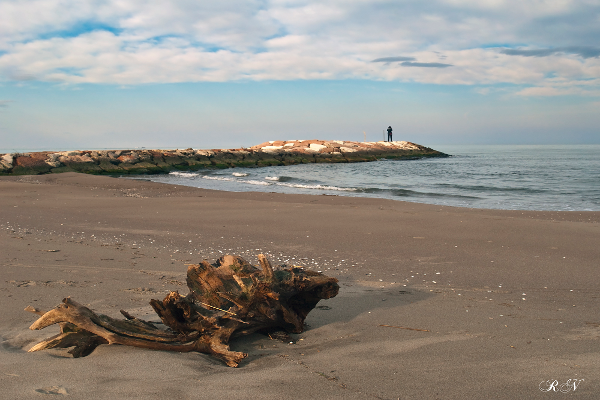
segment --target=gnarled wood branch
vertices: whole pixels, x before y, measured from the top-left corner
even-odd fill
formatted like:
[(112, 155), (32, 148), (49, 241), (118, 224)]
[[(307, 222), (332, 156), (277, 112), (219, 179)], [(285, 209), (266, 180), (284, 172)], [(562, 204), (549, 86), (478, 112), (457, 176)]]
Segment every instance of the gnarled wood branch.
[(261, 254), (259, 258), (260, 270), (240, 257), (225, 255), (212, 265), (206, 261), (188, 267), (187, 284), (190, 291), (187, 296), (182, 296), (177, 292), (171, 292), (161, 301), (151, 299), (151, 305), (168, 329), (162, 329), (151, 323), (137, 318), (121, 310), (126, 320), (119, 320), (97, 313), (69, 298), (65, 298), (59, 306), (45, 313), (30, 306), (26, 310), (42, 316), (29, 329), (40, 329), (58, 323), (62, 332), (33, 346), (29, 351), (74, 347), (69, 352), (75, 357), (87, 356), (100, 344), (120, 344), (152, 349), (183, 352), (193, 351), (210, 354), (222, 360), (231, 367), (237, 367), (246, 354), (229, 350), (228, 342), (231, 338), (259, 331), (282, 330), (292, 333), (303, 332), (305, 318), (321, 299), (336, 297), (339, 289), (337, 279), (297, 267), (286, 268), (280, 267), (273, 268), (265, 256)]

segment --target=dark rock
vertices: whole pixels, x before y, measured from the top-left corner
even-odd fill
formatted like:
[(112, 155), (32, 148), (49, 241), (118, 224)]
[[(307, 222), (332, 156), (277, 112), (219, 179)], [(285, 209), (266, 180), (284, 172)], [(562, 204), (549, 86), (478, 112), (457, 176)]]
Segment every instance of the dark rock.
[(105, 158), (100, 161), (99, 166), (102, 169), (103, 173), (112, 174), (119, 174), (126, 173), (124, 169), (118, 165), (115, 158), (111, 159), (109, 158)]
[(42, 174), (50, 172), (52, 167), (46, 163), (47, 153), (43, 152), (44, 153), (29, 153), (21, 155), (14, 157), (14, 166), (12, 169), (12, 175), (33, 175)]
[(148, 162), (139, 162), (134, 164), (126, 163), (119, 164), (119, 166), (125, 173), (130, 174), (153, 174), (157, 173), (166, 172), (166, 171), (156, 165), (156, 164)]
[(183, 158), (178, 155), (174, 153), (164, 153), (163, 156), (164, 162), (170, 166), (174, 167), (177, 166), (182, 166), (187, 165), (187, 163)]

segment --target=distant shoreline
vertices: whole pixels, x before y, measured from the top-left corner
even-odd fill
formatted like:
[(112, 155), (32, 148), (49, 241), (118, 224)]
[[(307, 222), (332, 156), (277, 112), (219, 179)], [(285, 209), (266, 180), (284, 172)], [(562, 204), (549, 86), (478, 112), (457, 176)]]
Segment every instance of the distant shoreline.
[(54, 152), (48, 151), (21, 153), (8, 153), (0, 156), (0, 175), (36, 175), (50, 173), (75, 172), (103, 175), (127, 175), (167, 173), (173, 171), (191, 171), (208, 168), (256, 167), (313, 163), (349, 163), (375, 161), (379, 159), (416, 159), (428, 157), (447, 157), (448, 155), (433, 149), (406, 141), (382, 142), (327, 141), (321, 140), (291, 140), (287, 141), (270, 141), (248, 148), (203, 150), (195, 149), (160, 150), (146, 149), (124, 150), (85, 150)]

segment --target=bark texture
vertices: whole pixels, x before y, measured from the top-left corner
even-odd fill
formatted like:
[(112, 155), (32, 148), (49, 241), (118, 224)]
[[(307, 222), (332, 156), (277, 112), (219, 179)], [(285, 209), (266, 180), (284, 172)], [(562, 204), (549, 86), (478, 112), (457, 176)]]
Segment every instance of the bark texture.
[(273, 268), (266, 257), (262, 254), (258, 256), (260, 268), (252, 265), (240, 257), (228, 255), (222, 257), (213, 264), (206, 262), (188, 266), (187, 279), (189, 294), (183, 296), (173, 290), (162, 300), (151, 300), (150, 304), (161, 319), (164, 326), (139, 319), (122, 310), (125, 319), (115, 319), (95, 312), (69, 298), (65, 298), (61, 304), (46, 313), (30, 306), (25, 309), (41, 316), (29, 329), (38, 330), (54, 324), (60, 324), (61, 333), (45, 340), (31, 348), (29, 352), (53, 348), (72, 348), (69, 352), (75, 357), (87, 356), (100, 344), (119, 344), (152, 349), (183, 352), (195, 351), (209, 354), (222, 360), (229, 366), (236, 367), (247, 354), (230, 350), (228, 343), (234, 337), (260, 331), (264, 332), (282, 330), (291, 333), (303, 332), (305, 318), (321, 299), (327, 299), (336, 296), (339, 290), (337, 279), (297, 267), (285, 268), (277, 266)]

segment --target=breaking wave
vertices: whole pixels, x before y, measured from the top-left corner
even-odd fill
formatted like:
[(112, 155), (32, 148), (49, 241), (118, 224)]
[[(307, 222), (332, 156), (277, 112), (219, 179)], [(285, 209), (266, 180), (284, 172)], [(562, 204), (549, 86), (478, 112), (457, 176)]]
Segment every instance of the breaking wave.
[(324, 190), (341, 191), (350, 191), (350, 192), (359, 190), (356, 188), (349, 188), (317, 184), (305, 184), (283, 183), (280, 182), (275, 185), (293, 188), (306, 189)]
[(243, 181), (239, 181), (241, 182), (253, 185), (270, 186), (271, 184), (272, 183), (262, 181), (254, 180), (245, 180)]
[(187, 172), (174, 171), (169, 173), (169, 175), (171, 175), (185, 178), (189, 178), (199, 176), (199, 173)]
[(211, 176), (205, 175), (201, 177), (204, 179), (210, 180), (227, 181), (234, 181), (235, 179), (233, 178), (221, 176)]

